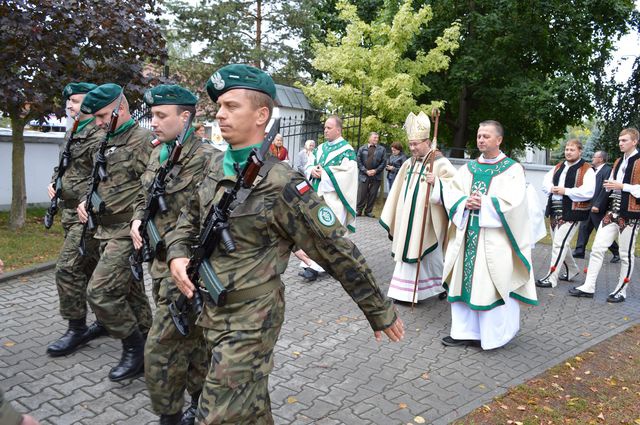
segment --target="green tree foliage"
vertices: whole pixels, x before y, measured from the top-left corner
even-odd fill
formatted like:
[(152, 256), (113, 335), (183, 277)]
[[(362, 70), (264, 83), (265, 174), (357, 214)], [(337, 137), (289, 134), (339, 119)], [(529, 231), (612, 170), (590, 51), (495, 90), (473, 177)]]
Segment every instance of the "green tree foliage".
[(0, 70), (0, 110), (11, 119), (13, 144), (12, 161), (12, 204), (10, 222), (12, 229), (24, 226), (26, 210), (26, 198), (24, 168), (24, 144), (23, 133), (25, 124), (34, 119), (42, 120), (52, 113), (63, 114), (62, 90), (69, 81), (114, 82), (125, 85), (131, 101), (135, 101), (135, 93), (141, 94), (151, 81), (143, 73), (146, 59), (161, 63), (165, 60), (164, 41), (156, 24), (147, 18), (155, 13), (154, 0), (132, 0), (125, 2), (110, 0), (91, 2), (79, 0), (57, 1), (49, 0), (0, 1), (0, 62), (4, 64)]
[(194, 5), (182, 0), (164, 0), (164, 4), (168, 12), (176, 18), (165, 24), (168, 29), (168, 39), (172, 41), (177, 40), (181, 43), (193, 43), (197, 52), (189, 60), (210, 63), (214, 69), (229, 63), (248, 63), (270, 72), (279, 82), (290, 83), (299, 78), (302, 72), (306, 69), (304, 51), (299, 45), (298, 40), (311, 37), (310, 14), (312, 0), (262, 0), (252, 1), (230, 0), (203, 0)]
[(417, 46), (429, 45), (450, 22), (457, 19), (461, 21), (463, 31), (461, 44), (446, 73), (428, 75), (426, 82), (433, 90), (429, 95), (447, 100), (450, 104), (443, 116), (443, 137), (450, 140), (451, 145), (460, 149), (474, 145), (476, 129), (479, 122), (486, 119), (497, 119), (505, 125), (505, 147), (507, 151), (525, 146), (548, 147), (563, 134), (568, 125), (579, 124), (584, 116), (594, 116), (594, 94), (597, 83), (611, 57), (614, 42), (637, 21), (633, 0), (548, 0), (544, 1), (488, 0), (429, 0), (434, 16), (433, 24), (421, 33)]
[(361, 19), (356, 6), (340, 0), (336, 5), (341, 20), (347, 23), (343, 34), (337, 31), (328, 32), (325, 43), (314, 43), (315, 55), (312, 64), (324, 77), (303, 88), (305, 94), (318, 104), (332, 110), (354, 110), (359, 107), (363, 98), (363, 135), (372, 130), (379, 132), (385, 142), (406, 139), (401, 126), (409, 112), (423, 110), (428, 113), (434, 107), (442, 107), (444, 102), (433, 100), (429, 103), (417, 103), (417, 97), (429, 93), (429, 87), (421, 81), (427, 74), (445, 71), (449, 65), (450, 55), (458, 46), (459, 26), (455, 23), (447, 27), (435, 41), (435, 47), (429, 51), (417, 50), (409, 57), (408, 52), (414, 46), (415, 36), (433, 19), (430, 6), (424, 6), (414, 12), (411, 0), (407, 0), (399, 7), (390, 24), (381, 19), (368, 23)]
[(640, 57), (636, 57), (632, 74), (627, 82), (623, 84), (619, 84), (612, 80), (600, 98), (601, 100), (599, 104), (602, 115), (603, 122), (602, 126), (603, 130), (598, 140), (598, 148), (607, 151), (612, 159), (620, 156), (620, 152), (618, 144), (618, 139), (620, 131), (624, 128), (633, 127), (640, 129)]

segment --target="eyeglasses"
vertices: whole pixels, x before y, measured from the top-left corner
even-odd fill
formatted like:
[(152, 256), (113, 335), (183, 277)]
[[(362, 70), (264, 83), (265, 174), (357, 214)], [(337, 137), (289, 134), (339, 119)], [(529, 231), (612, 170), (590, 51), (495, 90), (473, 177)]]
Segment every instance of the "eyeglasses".
[(418, 142), (409, 142), (408, 145), (410, 147), (416, 147), (421, 144), (427, 141), (425, 140)]

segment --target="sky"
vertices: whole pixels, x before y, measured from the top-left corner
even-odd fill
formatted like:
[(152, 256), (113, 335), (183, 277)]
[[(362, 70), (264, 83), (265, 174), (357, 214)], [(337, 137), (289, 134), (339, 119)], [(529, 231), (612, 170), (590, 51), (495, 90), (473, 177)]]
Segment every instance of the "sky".
[[(635, 59), (640, 55), (640, 35), (637, 31), (633, 31), (620, 39), (616, 44), (617, 49), (607, 71), (609, 75), (614, 75), (617, 82), (622, 83), (627, 81), (631, 75), (632, 70)], [(640, 10), (640, 0), (636, 2), (636, 9)]]

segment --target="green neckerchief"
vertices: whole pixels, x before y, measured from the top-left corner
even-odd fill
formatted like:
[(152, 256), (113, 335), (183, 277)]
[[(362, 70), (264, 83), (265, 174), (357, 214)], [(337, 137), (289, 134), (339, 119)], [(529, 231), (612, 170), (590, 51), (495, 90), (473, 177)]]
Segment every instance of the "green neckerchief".
[(231, 144), (226, 151), (223, 161), (223, 170), (225, 176), (235, 176), (236, 172), (234, 167), (234, 163), (238, 163), (239, 167), (242, 168), (245, 166), (247, 160), (250, 153), (253, 148), (259, 148), (262, 143), (258, 143), (244, 148), (232, 149)]
[(79, 133), (90, 123), (95, 120), (95, 117), (92, 117), (85, 120), (80, 121), (77, 128), (75, 133), (73, 134), (77, 134)]
[(134, 125), (135, 125), (135, 120), (131, 118), (125, 123), (115, 130), (111, 137), (112, 138), (117, 136), (122, 133), (126, 131)]
[[(174, 141), (168, 143), (164, 143), (161, 149), (159, 156), (159, 161), (161, 165), (168, 159), (176, 144), (176, 140), (172, 140)], [(183, 143), (187, 143), (186, 142), (195, 129), (192, 126), (187, 132), (184, 138)]]

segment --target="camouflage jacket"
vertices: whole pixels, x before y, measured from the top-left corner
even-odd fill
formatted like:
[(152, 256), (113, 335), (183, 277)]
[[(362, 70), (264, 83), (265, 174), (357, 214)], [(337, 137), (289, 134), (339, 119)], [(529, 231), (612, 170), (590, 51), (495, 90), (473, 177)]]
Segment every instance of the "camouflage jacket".
[[(184, 143), (179, 161), (174, 167), (167, 179), (164, 198), (169, 211), (163, 214), (158, 211), (153, 220), (162, 238), (173, 229), (178, 219), (180, 209), (188, 203), (189, 199), (195, 188), (201, 181), (204, 175), (204, 170), (209, 163), (210, 158), (215, 149), (210, 145), (202, 143), (202, 138), (192, 134)], [(137, 197), (133, 219), (143, 220), (146, 203), (149, 191), (161, 166), (159, 158), (162, 147), (162, 143), (152, 151), (147, 167), (141, 178), (143, 189)], [(158, 279), (171, 276), (166, 262), (155, 259), (150, 266), (150, 273), (153, 279)]]
[(23, 419), (22, 415), (13, 408), (9, 402), (5, 397), (3, 390), (0, 387), (0, 424), (5, 425), (17, 425), (21, 424)]
[[(105, 153), (107, 165), (106, 170), (109, 177), (104, 181), (99, 183), (97, 192), (105, 203), (106, 208), (105, 213), (98, 217), (99, 225), (95, 237), (99, 239), (108, 239), (118, 237), (128, 236), (130, 222), (134, 209), (135, 202), (142, 188), (140, 179), (146, 168), (150, 154), (153, 149), (152, 141), (153, 136), (150, 130), (142, 128), (137, 123), (109, 140)], [(115, 216), (125, 218), (118, 218), (116, 223), (106, 223)]]
[[(78, 204), (84, 200), (89, 182), (93, 166), (93, 156), (99, 144), (105, 136), (105, 133), (96, 125), (93, 116), (86, 125), (78, 129), (73, 138), (70, 147), (70, 152), (71, 156), (68, 167), (65, 172), (62, 178), (62, 189), (61, 197), (63, 201), (63, 208), (72, 210), (70, 214), (64, 214), (63, 218), (74, 216), (74, 222), (78, 222), (75, 210)], [(52, 176), (51, 183), (55, 183), (58, 170), (57, 165)]]
[[(326, 204), (311, 188), (307, 181), (287, 164), (276, 163), (263, 180), (257, 182), (247, 200), (234, 210), (230, 219), (230, 229), (238, 249), (229, 255), (217, 249), (211, 257), (211, 262), (223, 285), (230, 291), (255, 287), (275, 280), (280, 283), (280, 275), (286, 270), (292, 248), (298, 246), (336, 278), (363, 311), (374, 330), (383, 330), (397, 319), (391, 303), (381, 292), (363, 256), (355, 245), (344, 237), (346, 231)], [(183, 210), (174, 231), (167, 236), (168, 260), (180, 257), (189, 257), (191, 244), (196, 240), (211, 204), (218, 201), (224, 189), (233, 186), (235, 177), (223, 177), (222, 160), (224, 153), (214, 155), (206, 176), (187, 206)], [(198, 322), (205, 328), (237, 330), (268, 328), (281, 325), (284, 318), (284, 306), (283, 291), (274, 291), (251, 301), (216, 307), (208, 303)]]

